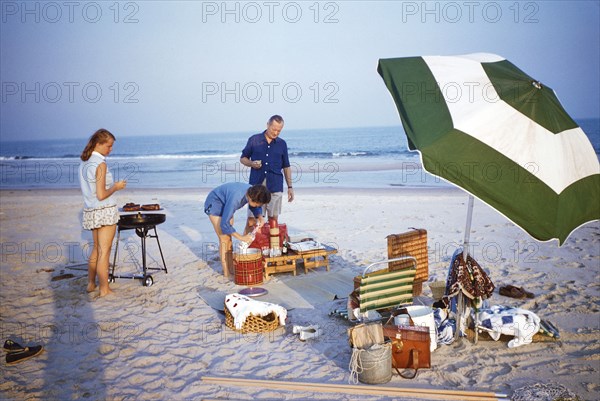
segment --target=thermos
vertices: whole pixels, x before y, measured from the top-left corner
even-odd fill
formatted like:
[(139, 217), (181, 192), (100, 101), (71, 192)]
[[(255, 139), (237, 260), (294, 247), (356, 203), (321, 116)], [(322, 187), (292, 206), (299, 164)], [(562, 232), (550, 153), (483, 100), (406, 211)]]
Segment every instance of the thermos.
[(276, 219), (269, 219), (270, 233), (270, 246), (272, 250), (273, 255), (276, 256), (280, 256), (280, 249), (279, 230), (278, 223)]

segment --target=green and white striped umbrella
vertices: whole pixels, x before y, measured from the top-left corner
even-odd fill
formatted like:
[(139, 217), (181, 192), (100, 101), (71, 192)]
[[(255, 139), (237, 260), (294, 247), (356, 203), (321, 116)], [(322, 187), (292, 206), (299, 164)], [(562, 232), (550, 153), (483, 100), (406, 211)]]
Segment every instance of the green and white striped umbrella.
[(557, 238), (562, 244), (573, 230), (589, 221), (600, 219), (600, 164), (591, 144), (583, 131), (564, 110), (552, 89), (530, 77), (507, 60), (494, 54), (481, 53), (459, 56), (411, 57), (379, 60), (378, 71), (395, 101), (411, 149), (420, 151), (423, 166), (427, 171), (460, 187), (493, 207), (538, 240), (544, 241)]

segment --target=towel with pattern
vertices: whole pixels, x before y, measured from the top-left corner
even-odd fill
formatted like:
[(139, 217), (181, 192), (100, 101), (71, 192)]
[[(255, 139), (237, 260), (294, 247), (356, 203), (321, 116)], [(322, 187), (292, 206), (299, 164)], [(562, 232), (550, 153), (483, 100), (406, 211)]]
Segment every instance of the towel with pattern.
[(454, 335), (456, 328), (456, 323), (455, 319), (449, 317), (448, 310), (440, 308), (434, 308), (434, 319), (437, 329), (437, 344), (451, 345), (455, 340)]
[(502, 334), (511, 336), (515, 336), (513, 340), (509, 341), (508, 347), (513, 348), (531, 343), (533, 336), (540, 330), (540, 319), (534, 312), (519, 308), (511, 308), (500, 305), (496, 305), (489, 308), (481, 309), (478, 314), (479, 328), (486, 330), (496, 342)]
[(495, 286), (487, 274), (479, 264), (469, 255), (467, 255), (467, 263), (465, 264), (461, 250), (457, 250), (453, 256), (447, 280), (446, 294), (450, 297), (454, 297), (461, 292), (471, 300), (476, 299), (484, 300), (492, 296)]
[(225, 302), (225, 306), (227, 307), (233, 318), (236, 329), (241, 330), (245, 322), (247, 317), (251, 315), (263, 317), (268, 315), (271, 313), (275, 313), (279, 319), (280, 325), (285, 325), (285, 320), (287, 316), (287, 310), (283, 307), (276, 304), (254, 300), (246, 296), (236, 293), (226, 295)]

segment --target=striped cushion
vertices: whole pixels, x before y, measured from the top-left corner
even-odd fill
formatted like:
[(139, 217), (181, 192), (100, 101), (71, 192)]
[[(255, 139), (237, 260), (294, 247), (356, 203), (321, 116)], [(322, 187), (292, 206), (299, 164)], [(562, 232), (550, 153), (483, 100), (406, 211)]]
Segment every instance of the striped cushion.
[(359, 290), (360, 310), (361, 313), (371, 310), (387, 308), (404, 304), (412, 304), (413, 284), (416, 272), (416, 269), (405, 269), (399, 271), (387, 272), (376, 274), (366, 277), (361, 277)]

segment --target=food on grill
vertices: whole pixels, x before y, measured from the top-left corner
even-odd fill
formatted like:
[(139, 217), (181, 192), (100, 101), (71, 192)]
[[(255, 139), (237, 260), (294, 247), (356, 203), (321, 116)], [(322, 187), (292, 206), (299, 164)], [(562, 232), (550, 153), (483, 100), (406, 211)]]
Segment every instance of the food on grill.
[(123, 211), (129, 212), (130, 211), (137, 211), (141, 210), (141, 208), (139, 204), (135, 204), (135, 203), (130, 202), (128, 203), (127, 203), (122, 207)]
[(144, 210), (148, 211), (155, 210), (160, 210), (160, 205), (158, 204), (145, 204), (141, 206), (141, 209)]

